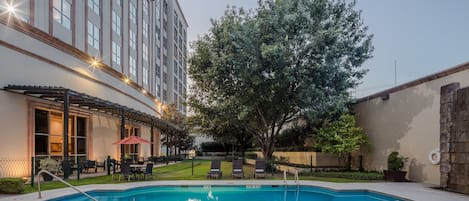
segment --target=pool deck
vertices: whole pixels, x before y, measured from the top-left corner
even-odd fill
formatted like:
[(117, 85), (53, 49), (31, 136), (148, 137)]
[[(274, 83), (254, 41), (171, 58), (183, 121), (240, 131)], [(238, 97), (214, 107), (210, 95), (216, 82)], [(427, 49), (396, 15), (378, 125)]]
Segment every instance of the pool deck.
[[(314, 181), (300, 181), (300, 185), (309, 186), (313, 186), (329, 188), (335, 190), (366, 190), (396, 196), (410, 200), (421, 201), (469, 201), (469, 195), (458, 194), (431, 188), (430, 187), (420, 183), (393, 183), (389, 182), (371, 183), (337, 183)], [(136, 182), (121, 184), (101, 184), (78, 186), (77, 188), (83, 191), (104, 190), (124, 190), (137, 187), (152, 186), (156, 186), (160, 185), (165, 186), (196, 185), (265, 185), (284, 185), (284, 181), (280, 180), (206, 180), (202, 181), (158, 181)], [(18, 196), (4, 197), (0, 201), (13, 200), (46, 200), (54, 198), (77, 193), (77, 192), (70, 188), (62, 188), (64, 189), (59, 189), (44, 191), (42, 193), (42, 199), (38, 199), (38, 193), (32, 193)], [(286, 182), (290, 185), (295, 185), (295, 181), (291, 181)]]

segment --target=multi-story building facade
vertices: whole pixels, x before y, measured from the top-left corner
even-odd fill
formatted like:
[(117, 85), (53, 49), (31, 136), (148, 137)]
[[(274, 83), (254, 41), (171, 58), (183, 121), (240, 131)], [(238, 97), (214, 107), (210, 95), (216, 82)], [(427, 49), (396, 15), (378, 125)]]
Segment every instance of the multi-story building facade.
[[(187, 23), (177, 0), (6, 0), (0, 2), (0, 57), (2, 61), (0, 71), (0, 124), (5, 130), (0, 134), (4, 140), (0, 142), (0, 166), (8, 167), (0, 177), (13, 176), (22, 176), (30, 174), (31, 158), (47, 158), (79, 160), (83, 158), (102, 161), (109, 155), (118, 159), (125, 154), (141, 157), (160, 155), (160, 133), (177, 131), (177, 127), (160, 120), (162, 108), (169, 104), (175, 104), (180, 112), (185, 114), (186, 72)], [(127, 145), (120, 147), (112, 143), (129, 135), (137, 135), (152, 142), (150, 145)]]

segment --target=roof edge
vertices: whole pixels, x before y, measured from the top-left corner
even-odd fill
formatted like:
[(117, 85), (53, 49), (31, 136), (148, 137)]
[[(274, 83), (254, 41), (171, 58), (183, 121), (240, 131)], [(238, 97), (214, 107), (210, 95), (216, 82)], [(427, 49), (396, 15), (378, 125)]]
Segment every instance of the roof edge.
[(186, 27), (189, 27), (189, 25), (187, 21), (184, 13), (181, 6), (180, 7), (179, 0), (176, 0), (176, 3), (178, 8), (181, 13), (183, 19), (186, 25)]
[(368, 101), (379, 97), (384, 97), (392, 93), (394, 93), (411, 87), (416, 86), (423, 83), (431, 81), (457, 73), (469, 69), (469, 62), (465, 62), (465, 63), (460, 64), (442, 71), (428, 75), (412, 81), (404, 83), (394, 87), (375, 93), (355, 100), (354, 103), (355, 104)]

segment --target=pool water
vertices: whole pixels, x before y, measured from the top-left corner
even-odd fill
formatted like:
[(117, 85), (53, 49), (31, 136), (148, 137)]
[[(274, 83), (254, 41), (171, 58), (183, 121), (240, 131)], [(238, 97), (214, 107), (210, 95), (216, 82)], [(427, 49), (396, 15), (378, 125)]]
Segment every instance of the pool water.
[[(155, 186), (151, 187), (146, 187), (131, 189), (124, 191), (92, 191), (87, 193), (101, 201), (145, 201), (149, 200), (168, 201), (399, 201), (399, 198), (387, 196), (381, 194), (358, 190), (336, 191), (318, 187), (302, 186), (298, 188), (295, 186), (290, 186), (287, 188), (283, 186), (179, 186), (175, 187), (161, 186)], [(64, 200), (77, 201), (82, 201), (89, 200), (83, 195), (75, 194), (68, 196), (50, 200), (53, 201), (60, 201)]]

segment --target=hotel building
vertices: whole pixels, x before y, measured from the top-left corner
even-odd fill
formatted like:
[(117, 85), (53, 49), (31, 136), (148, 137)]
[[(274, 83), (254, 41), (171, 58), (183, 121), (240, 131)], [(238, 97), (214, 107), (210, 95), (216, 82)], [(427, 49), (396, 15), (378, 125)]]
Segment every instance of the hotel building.
[[(166, 132), (178, 132), (179, 128), (161, 119), (161, 109), (169, 104), (175, 104), (179, 112), (186, 114), (186, 108), (183, 104), (187, 90), (186, 81), (187, 29), (188, 25), (177, 0), (2, 0), (0, 4), (0, 89), (0, 122), (2, 139), (0, 145), (0, 177), (18, 177), (31, 175), (32, 163), (42, 158), (65, 159), (77, 162), (83, 159), (103, 161), (109, 156), (119, 159), (125, 155), (136, 157), (160, 156), (160, 135)], [(131, 135), (137, 135), (152, 142), (152, 144), (130, 145), (116, 145), (112, 143)]]

